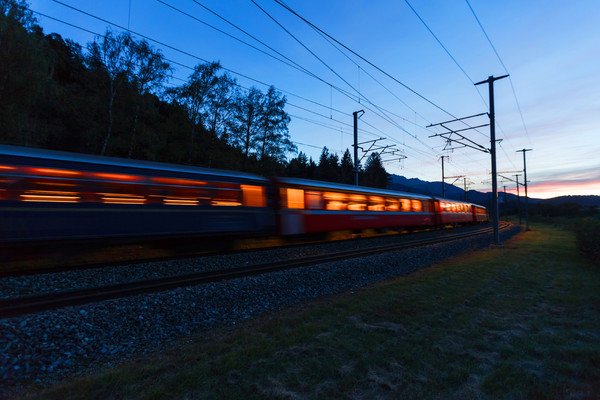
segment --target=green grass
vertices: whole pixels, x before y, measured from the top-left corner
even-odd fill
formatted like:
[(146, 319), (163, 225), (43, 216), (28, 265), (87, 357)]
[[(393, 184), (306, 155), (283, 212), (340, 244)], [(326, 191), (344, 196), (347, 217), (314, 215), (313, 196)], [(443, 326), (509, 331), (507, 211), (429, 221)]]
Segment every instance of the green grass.
[(32, 389), (31, 398), (68, 400), (77, 398), (128, 399), (396, 399), (400, 398), (479, 399), (592, 399), (600, 397), (600, 272), (577, 253), (571, 231), (535, 224), (532, 229), (507, 243), (505, 248), (475, 252), (372, 287), (321, 300), (246, 323), (241, 327), (222, 328), (193, 337), (191, 343), (176, 344), (168, 351), (39, 392)]

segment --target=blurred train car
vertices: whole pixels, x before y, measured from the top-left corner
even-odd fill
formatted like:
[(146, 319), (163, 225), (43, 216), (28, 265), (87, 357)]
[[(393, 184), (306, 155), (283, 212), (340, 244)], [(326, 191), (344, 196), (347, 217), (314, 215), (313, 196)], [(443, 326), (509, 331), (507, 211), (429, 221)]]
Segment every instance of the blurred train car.
[[(440, 198), (434, 198), (435, 208), (437, 218), (436, 223), (439, 225), (458, 225), (476, 222), (484, 222), (482, 221), (477, 221), (474, 207), (475, 205), (465, 202)], [(479, 209), (485, 210), (485, 207), (475, 206)], [(484, 217), (480, 214), (478, 214), (479, 218)], [(485, 213), (487, 219), (487, 212), (486, 214)]]
[(474, 204), (472, 204), (473, 220), (474, 223), (484, 223), (489, 221), (489, 217), (486, 208), (482, 206)]
[(302, 234), (341, 230), (353, 230), (393, 228), (403, 228), (433, 226), (436, 222), (433, 199), (426, 196), (393, 191), (293, 178), (275, 178), (277, 201), (279, 210), (278, 217), (281, 233), (285, 235)]
[(218, 170), (11, 146), (0, 145), (0, 243), (10, 243), (78, 239), (196, 236), (213, 237), (241, 237), (274, 235), (298, 235), (347, 230), (356, 231), (367, 229), (400, 229), (483, 222), (488, 218), (485, 207), (463, 202), (415, 194), (294, 178), (267, 178), (247, 173)]
[(11, 146), (0, 145), (0, 242), (61, 240), (79, 238), (134, 237), (189, 235), (251, 235), (275, 232), (275, 218), (269, 199), (270, 180), (262, 177), (243, 173), (79, 154)]

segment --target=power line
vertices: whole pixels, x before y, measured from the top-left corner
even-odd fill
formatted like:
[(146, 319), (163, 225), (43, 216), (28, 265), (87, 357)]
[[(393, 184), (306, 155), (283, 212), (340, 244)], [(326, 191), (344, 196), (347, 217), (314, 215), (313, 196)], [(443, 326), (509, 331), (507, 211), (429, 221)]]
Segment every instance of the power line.
[(353, 54), (362, 60), (400, 85), (428, 103), (432, 105), (436, 108), (449, 115), (455, 118), (457, 118), (449, 112), (443, 108), (408, 86), (370, 61), (365, 58), (353, 50), (322, 30), (300, 15), (280, 0), (273, 0), (278, 4), (290, 12), (315, 29), (322, 33)]
[[(186, 55), (200, 60), (205, 63), (210, 62), (195, 55), (172, 46), (137, 32), (129, 31), (134, 34), (154, 42), (178, 52)], [(123, 30), (126, 30), (126, 28), (102, 18), (72, 6), (64, 3), (58, 0), (52, 0), (56, 3), (79, 12), (83, 14), (99, 20), (110, 25), (117, 27)], [(234, 74), (245, 78), (265, 86), (272, 86), (261, 81), (225, 67), (221, 67), (226, 71), (228, 71)], [(408, 133), (405, 129), (398, 124), (393, 121), (389, 116), (381, 116), (376, 111), (370, 110), (372, 112), (376, 115), (402, 130)], [(320, 80), (325, 83), (329, 84), (341, 93), (347, 96), (351, 99), (355, 101), (353, 97), (347, 92), (331, 84), (311, 73), (308, 74)], [(175, 9), (186, 15), (200, 22), (205, 23), (199, 20), (192, 16), (177, 9)], [(365, 97), (368, 102), (381, 111), (379, 107)], [(353, 86), (346, 82), (346, 83), (351, 87)], [(227, 34), (227, 36), (234, 37), (231, 35)], [(256, 49), (256, 47), (252, 46), (252, 47)], [(169, 5), (164, 3), (162, 4)], [(220, 32), (225, 33), (223, 32), (219, 30)], [(262, 51), (261, 52), (268, 54)], [(286, 29), (282, 27), (284, 30)], [(340, 77), (342, 80), (344, 79)]]
[[(324, 31), (300, 15), (280, 0), (273, 0), (278, 4), (296, 16), (317, 31), (324, 35), (356, 56), (396, 82), (416, 95), (452, 117), (456, 118), (455, 116), (422, 95), (409, 87), (365, 58)], [(414, 135), (398, 125), (398, 127), (402, 130), (423, 144), (423, 142)], [(478, 131), (478, 132), (484, 136), (484, 134)], [(429, 148), (426, 144), (425, 146)]]
[[(341, 80), (358, 94), (358, 101), (360, 104), (360, 91), (358, 90), (329, 65), (301, 41), (270, 14), (263, 8), (257, 4), (255, 0), (250, 0), (255, 6), (265, 14), (282, 29), (289, 35), (306, 50), (312, 55)], [(408, 133), (406, 130), (394, 121), (382, 111), (382, 109), (363, 95), (364, 98), (380, 112), (385, 116), (377, 115), (386, 120), (393, 125), (402, 130)]]
[(516, 93), (513, 83), (507, 68), (506, 67), (500, 56), (484, 28), (468, 0), (465, 0), (468, 6), (481, 29), (487, 40), (494, 52), (503, 68), (505, 73), (509, 75), (509, 80), (510, 84), (520, 116), (524, 129), (528, 138), (529, 143), (531, 144), (531, 140), (526, 126), (522, 112)]
[[(34, 10), (31, 11), (42, 16), (81, 30), (97, 36), (103, 36), (103, 35), (93, 31), (70, 23)], [(157, 40), (133, 31), (129, 31), (129, 32), (144, 38), (182, 53), (200, 59), (199, 57), (169, 45), (167, 45)], [(67, 5), (68, 7), (100, 20), (104, 22), (122, 29), (124, 28), (101, 18)], [(281, 92), (294, 96), (321, 106), (327, 108), (329, 107), (319, 103), (287, 91), (281, 89)], [(269, 87), (269, 85), (265, 83), (223, 67), (224, 70), (231, 72), (237, 75), (243, 76), (253, 81)], [(166, 58), (164, 59), (169, 62), (194, 71), (194, 68), (179, 62)], [(324, 118), (332, 119), (324, 115), (305, 109), (305, 110), (321, 116)], [(237, 83), (233, 84), (245, 90), (249, 90), (250, 89)], [(362, 129), (362, 132), (377, 136), (376, 134)], [(350, 125), (337, 120), (335, 121), (348, 126)], [(179, 78), (173, 77), (175, 79), (180, 80), (185, 82), (185, 80)], [(305, 119), (307, 122), (314, 123), (316, 122)], [(59, 1), (52, 0), (60, 4), (64, 4)], [(348, 115), (350, 115), (337, 110), (335, 111)], [(203, 62), (208, 63), (208, 61), (201, 59)], [(336, 130), (340, 128), (335, 128)]]
[[(199, 60), (206, 63), (210, 62), (196, 55), (182, 50), (176, 47), (154, 39), (146, 35), (135, 32), (130, 32), (134, 34), (182, 54)], [(345, 115), (349, 115), (347, 113), (334, 109), (329, 105), (325, 105), (315, 101), (288, 91), (278, 89), (282, 92), (327, 109), (334, 110)], [(66, 4), (60, 1), (54, 0), (57, 3), (104, 22), (112, 26), (125, 30), (125, 28), (106, 20)], [(223, 67), (224, 70), (245, 78), (249, 80), (268, 87), (270, 85), (264, 82), (228, 68)], [(38, 14), (76, 28), (90, 33), (97, 36), (104, 36), (92, 31), (41, 13)], [(417, 153), (431, 157), (431, 156), (421, 150), (414, 148), (388, 136), (389, 139), (394, 141)], [(171, 63), (193, 70), (194, 68), (188, 66), (182, 63), (170, 60)], [(420, 140), (416, 136), (405, 130), (400, 125), (399, 128), (404, 130), (417, 140)], [(427, 149), (435, 152), (435, 150), (430, 148), (424, 142), (420, 141)], [(362, 130), (365, 134), (376, 135), (375, 133)], [(236, 83), (236, 85), (247, 90), (248, 89)], [(330, 119), (333, 119), (324, 115), (319, 116)], [(182, 80), (181, 78), (172, 77), (173, 79)], [(373, 110), (373, 115), (379, 115)], [(391, 113), (399, 118), (403, 117)], [(415, 123), (414, 126), (422, 126)], [(349, 98), (354, 99), (351, 95)], [(342, 91), (344, 94), (348, 92)], [(307, 108), (307, 112), (311, 112)], [(404, 121), (412, 123), (412, 121)], [(388, 119), (381, 117), (385, 120)], [(342, 122), (336, 120), (336, 122)]]

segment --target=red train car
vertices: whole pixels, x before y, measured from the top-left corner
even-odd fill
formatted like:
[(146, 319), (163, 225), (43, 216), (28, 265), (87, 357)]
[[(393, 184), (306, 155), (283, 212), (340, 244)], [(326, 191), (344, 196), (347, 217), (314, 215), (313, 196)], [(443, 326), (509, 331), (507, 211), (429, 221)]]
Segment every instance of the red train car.
[(489, 217), (486, 208), (482, 206), (473, 204), (472, 206), (473, 216), (473, 222), (478, 223), (484, 223), (489, 221)]
[(428, 196), (370, 188), (293, 178), (274, 178), (275, 188), (277, 195), (277, 208), (280, 233), (284, 235), (301, 234), (341, 230), (352, 230), (430, 226), (435, 224), (434, 200)]
[(456, 225), (475, 222), (474, 217), (473, 204), (454, 200), (450, 200), (442, 198), (434, 198), (435, 205), (435, 209), (437, 217), (437, 224), (442, 225)]
[(96, 238), (193, 235), (218, 236), (265, 234), (275, 230), (275, 217), (267, 195), (271, 184), (268, 179), (245, 173), (150, 162), (0, 145), (0, 244), (6, 242)]

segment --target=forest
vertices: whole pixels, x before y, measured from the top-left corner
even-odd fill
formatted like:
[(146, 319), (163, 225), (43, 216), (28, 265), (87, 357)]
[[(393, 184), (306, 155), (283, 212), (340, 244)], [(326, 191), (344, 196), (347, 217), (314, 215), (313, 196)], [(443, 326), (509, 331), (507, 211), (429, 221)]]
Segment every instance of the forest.
[[(341, 157), (324, 147), (317, 161), (298, 151), (289, 134), (290, 117), (285, 110), (286, 97), (272, 86), (265, 91), (255, 87), (244, 89), (216, 62), (197, 64), (186, 80), (172, 86), (174, 68), (165, 58), (160, 50), (126, 32), (118, 32), (107, 28), (106, 33), (83, 46), (55, 33), (45, 34), (25, 0), (0, 0), (0, 143), (75, 152), (259, 173), (266, 176), (289, 176), (353, 184), (354, 180), (353, 162), (348, 148)], [(378, 153), (371, 153), (359, 171), (359, 184), (386, 189), (389, 179)]]

